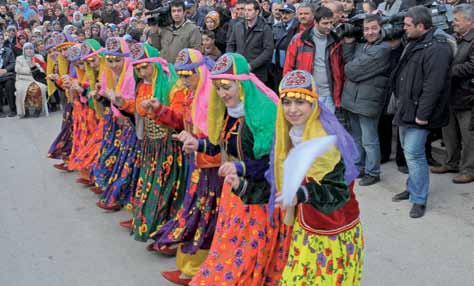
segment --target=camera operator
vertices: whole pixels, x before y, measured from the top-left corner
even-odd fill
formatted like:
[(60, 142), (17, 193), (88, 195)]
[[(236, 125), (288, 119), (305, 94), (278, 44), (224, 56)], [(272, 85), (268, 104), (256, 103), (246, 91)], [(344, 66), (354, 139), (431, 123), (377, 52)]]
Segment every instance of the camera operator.
[(355, 43), (355, 38), (344, 38), (345, 73), (346, 77), (341, 101), (342, 107), (348, 111), (352, 130), (351, 132), (359, 148), (360, 157), (356, 163), (359, 169), (361, 179), (358, 185), (365, 186), (374, 184), (380, 181), (380, 146), (377, 129), (379, 118), (383, 110), (386, 99), (386, 90), (388, 86), (390, 75), (390, 56), (392, 49), (388, 43), (383, 41), (381, 21), (379, 15), (367, 15), (363, 22), (363, 35), (366, 43)]
[(409, 9), (404, 19), (404, 29), (408, 40), (399, 62), (392, 74), (393, 83), (395, 95), (398, 100), (394, 123), (399, 126), (400, 141), (404, 152), (408, 167), (409, 174), (407, 186), (407, 190), (394, 196), (392, 200), (397, 201), (410, 199), (413, 205), (409, 215), (413, 218), (418, 218), (424, 216), (429, 190), (429, 172), (427, 159), (425, 153), (425, 143), (430, 130), (446, 126), (449, 120), (448, 105), (449, 71), (453, 56), (452, 49), (444, 36), (437, 36), (433, 27), (431, 13), (428, 8), (421, 6), (416, 6)]
[(453, 26), (457, 40), (457, 52), (454, 58), (450, 74), (452, 80), (451, 84), (449, 125), (442, 129), (443, 137), (447, 153), (445, 164), (439, 167), (433, 167), (430, 172), (438, 174), (452, 172), (459, 172), (460, 174), (454, 177), (452, 181), (455, 183), (468, 183), (474, 181), (474, 130), (469, 128), (472, 123), (474, 107), (474, 6), (467, 4), (460, 4), (454, 8), (453, 14), (454, 16)]
[(2, 33), (0, 33), (0, 118), (6, 116), (3, 112), (1, 101), (2, 103), (5, 97), (10, 110), (7, 117), (12, 117), (16, 116), (16, 111), (15, 94), (14, 96), (15, 88), (15, 58), (12, 50), (5, 45), (4, 44), (4, 37)]
[(151, 44), (159, 50), (161, 54), (160, 55), (170, 63), (174, 63), (179, 51), (185, 48), (190, 48), (200, 50), (201, 48), (201, 36), (198, 25), (197, 26), (189, 20), (185, 18), (185, 4), (183, 0), (173, 0), (170, 4), (170, 11), (172, 22), (173, 24), (163, 27), (154, 26), (150, 28), (150, 36)]

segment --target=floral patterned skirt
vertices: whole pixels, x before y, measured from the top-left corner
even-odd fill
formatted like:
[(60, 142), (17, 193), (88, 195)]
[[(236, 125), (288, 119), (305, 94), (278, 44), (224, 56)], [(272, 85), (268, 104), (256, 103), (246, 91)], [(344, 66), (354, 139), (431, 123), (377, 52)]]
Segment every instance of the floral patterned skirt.
[(159, 139), (144, 138), (143, 156), (141, 159), (141, 169), (135, 194), (133, 201), (134, 215), (132, 233), (136, 240), (145, 242), (167, 221), (175, 216), (179, 208), (181, 208), (186, 188), (187, 170), (187, 163), (183, 154), (181, 143), (172, 139), (169, 134), (163, 138)]
[(48, 154), (48, 158), (64, 160), (68, 159), (70, 155), (72, 147), (72, 131), (73, 125), (72, 118), (72, 114), (73, 104), (69, 103), (64, 104), (62, 123), (61, 129), (58, 135), (53, 142), (49, 149)]
[(287, 264), (284, 270), (281, 282), (281, 286), (324, 286), (328, 285), (339, 286), (359, 286), (360, 284), (364, 253), (364, 241), (361, 223), (357, 224), (354, 228), (333, 236), (325, 236), (312, 234), (303, 229), (296, 219), (292, 234), (292, 240)]
[(68, 169), (73, 170), (79, 171), (84, 169), (88, 167), (79, 156), (82, 152), (82, 155), (86, 146), (91, 139), (92, 135), (97, 128), (97, 120), (94, 111), (85, 104), (83, 104), (78, 100), (74, 102), (73, 114), (72, 112), (73, 120), (73, 142), (72, 149), (69, 160)]
[(215, 234), (207, 259), (193, 278), (189, 285), (210, 286), (228, 286), (232, 285), (245, 286), (263, 286), (278, 285), (287, 258), (289, 242), (288, 232), (289, 228), (283, 224), (283, 214), (279, 209), (275, 210), (273, 221), (269, 218), (267, 205), (245, 205), (237, 196), (232, 193), (228, 184), (224, 184)]
[[(93, 165), (98, 159), (99, 153), (100, 155), (100, 150), (102, 143), (104, 127), (105, 122), (102, 117), (95, 125), (94, 129), (89, 130), (92, 132), (85, 143), (83, 147), (79, 152), (75, 158), (73, 163), (79, 165), (81, 170), (90, 170), (93, 166)], [(92, 109), (88, 109), (92, 112), (92, 116), (95, 117), (95, 113)], [(91, 121), (94, 119), (89, 116), (89, 120)], [(93, 122), (90, 126), (94, 126)]]
[(218, 208), (223, 179), (218, 176), (218, 168), (206, 168), (204, 169), (198, 168), (193, 170), (191, 177), (191, 181), (185, 196), (182, 208), (179, 211), (176, 216), (166, 223), (157, 233), (153, 238), (157, 247), (174, 245), (182, 242), (181, 249), (182, 253), (194, 254), (200, 249), (209, 249), (213, 239), (218, 213)]
[[(109, 176), (107, 182), (102, 187), (103, 192), (100, 197), (100, 202), (110, 207), (117, 205), (125, 205), (129, 203), (137, 186), (138, 177), (140, 170), (139, 160), (141, 152), (141, 141), (137, 138), (135, 129), (130, 122), (128, 118), (120, 118), (117, 123), (118, 128), (114, 134), (118, 135), (114, 141), (114, 147), (115, 153), (104, 153), (108, 155), (105, 164)], [(115, 149), (115, 144), (119, 144), (119, 149)]]

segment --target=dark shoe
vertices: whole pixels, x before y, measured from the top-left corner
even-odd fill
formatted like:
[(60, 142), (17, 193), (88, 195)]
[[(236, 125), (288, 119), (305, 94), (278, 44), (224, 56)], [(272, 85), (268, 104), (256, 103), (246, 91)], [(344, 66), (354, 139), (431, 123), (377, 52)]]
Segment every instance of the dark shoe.
[(64, 171), (68, 171), (68, 169), (65, 163), (62, 163), (58, 164), (54, 164), (53, 167), (59, 170)]
[(380, 181), (380, 177), (378, 176), (365, 175), (359, 182), (359, 185), (362, 186), (369, 186), (374, 184)]
[(146, 246), (146, 250), (149, 251), (157, 251), (155, 248), (154, 242)]
[(412, 209), (411, 209), (409, 214), (411, 218), (419, 218), (424, 216), (425, 211), (426, 207), (425, 205), (417, 204), (413, 204)]
[(448, 166), (444, 165), (440, 166), (430, 168), (431, 173), (436, 174), (454, 173), (460, 172), (459, 171), (454, 169), (450, 169)]
[(41, 113), (41, 110), (38, 109), (34, 111), (36, 112), (33, 113), (33, 117), (36, 118), (40, 117)]
[(0, 118), (5, 118), (7, 115), (5, 113), (1, 112), (0, 113)]
[(188, 285), (191, 281), (191, 279), (189, 277), (188, 279), (180, 277), (182, 273), (178, 270), (174, 271), (165, 271), (161, 272), (162, 276), (169, 281), (176, 284), (181, 285)]
[(398, 202), (404, 200), (408, 200), (409, 198), (409, 192), (405, 190), (406, 191), (404, 191), (393, 196), (392, 199), (393, 202)]
[(427, 159), (428, 163), (429, 166), (436, 167), (440, 167), (442, 164), (437, 161), (432, 157), (428, 157)]
[(360, 179), (364, 177), (365, 176), (365, 172), (363, 171), (359, 171), (359, 176), (358, 174), (357, 179)]
[(407, 174), (409, 173), (408, 167), (406, 166), (398, 166), (398, 171), (402, 173)]
[(455, 176), (452, 180), (452, 182), (456, 184), (464, 184), (472, 182), (474, 182), (474, 176), (467, 175), (463, 174), (465, 175), (461, 175)]
[(11, 111), (6, 115), (9, 117), (13, 117), (17, 116), (17, 113), (12, 111)]

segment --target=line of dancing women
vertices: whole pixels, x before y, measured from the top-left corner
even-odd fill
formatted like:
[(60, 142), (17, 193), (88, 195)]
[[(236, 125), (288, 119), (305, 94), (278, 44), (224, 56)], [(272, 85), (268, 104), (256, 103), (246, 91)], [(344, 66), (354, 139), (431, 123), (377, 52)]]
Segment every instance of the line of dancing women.
[[(176, 270), (160, 273), (170, 282), (182, 285), (243, 285), (247, 286), (278, 285), (360, 285), (364, 251), (364, 241), (358, 206), (352, 184), (358, 173), (353, 161), (357, 155), (357, 146), (332, 113), (319, 103), (314, 80), (311, 74), (298, 70), (290, 72), (282, 79), (278, 96), (250, 73), (247, 61), (239, 54), (227, 53), (214, 62), (194, 49), (182, 49), (173, 65), (159, 56), (159, 51), (146, 43), (129, 44), (122, 38), (109, 37), (104, 48), (97, 41), (90, 39), (78, 45), (69, 39), (69, 35), (60, 33), (46, 40), (48, 96), (58, 91), (65, 98), (61, 130), (49, 149), (48, 157), (62, 161), (54, 167), (65, 172), (79, 172), (78, 183), (90, 186), (90, 190), (99, 195), (96, 205), (110, 213), (125, 208), (130, 214), (130, 220), (119, 222), (139, 242), (150, 242), (145, 249), (167, 256), (176, 256)], [(312, 164), (289, 206), (282, 204), (283, 163), (291, 149), (304, 141), (329, 135), (335, 135), (338, 141)]]

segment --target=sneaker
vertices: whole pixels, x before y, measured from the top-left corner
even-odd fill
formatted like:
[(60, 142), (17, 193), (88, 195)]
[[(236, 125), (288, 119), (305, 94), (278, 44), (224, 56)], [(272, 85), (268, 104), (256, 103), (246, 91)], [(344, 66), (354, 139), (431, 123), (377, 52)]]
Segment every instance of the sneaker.
[(409, 173), (408, 167), (406, 166), (398, 166), (398, 171), (402, 173), (407, 174)]
[(465, 174), (460, 174), (462, 175), (455, 176), (452, 180), (453, 183), (458, 184), (464, 184), (472, 182), (474, 182), (474, 176), (469, 175)]
[(425, 212), (426, 206), (421, 204), (413, 204), (412, 208), (411, 209), (409, 214), (411, 218), (418, 218), (423, 217)]
[(359, 182), (359, 185), (362, 186), (369, 186), (374, 184), (380, 181), (380, 177), (378, 176), (365, 175)]
[(409, 192), (406, 190), (393, 196), (392, 199), (393, 202), (398, 202), (404, 200), (408, 200), (409, 198)]
[(436, 174), (441, 174), (450, 173), (455, 173), (459, 172), (458, 170), (449, 168), (448, 166), (444, 165), (436, 167), (434, 167), (430, 168), (431, 173)]

